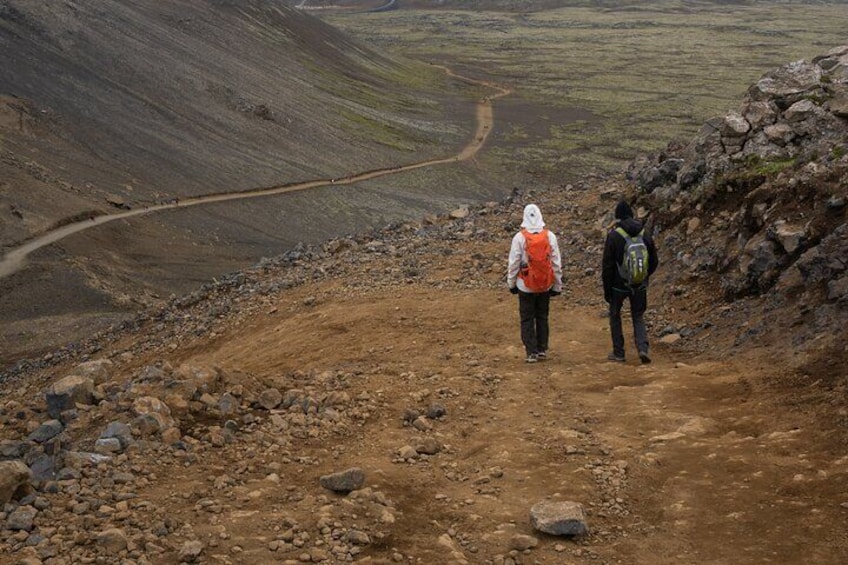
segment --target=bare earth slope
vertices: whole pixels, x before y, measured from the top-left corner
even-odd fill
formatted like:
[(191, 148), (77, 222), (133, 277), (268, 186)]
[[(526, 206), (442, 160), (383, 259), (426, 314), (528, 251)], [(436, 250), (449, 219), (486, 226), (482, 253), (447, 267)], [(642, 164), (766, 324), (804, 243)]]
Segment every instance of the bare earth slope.
[[(10, 1), (0, 5), (0, 251), (64, 222), (125, 206), (134, 208), (214, 192), (246, 190), (314, 179), (328, 179), (374, 169), (452, 155), (468, 142), (474, 127), (473, 99), (481, 90), (447, 76), (443, 70), (368, 49), (310, 15), (272, 1), (225, 2), (131, 1), (98, 0), (79, 4)], [(454, 205), (457, 199), (482, 199), (490, 196), (478, 185), (454, 182), (436, 191), (408, 180), (402, 184), (377, 182), (339, 190), (328, 187), (309, 195), (271, 198), (163, 214), (81, 234), (35, 256), (30, 269), (0, 283), (0, 318), (10, 338), (21, 343), (53, 331), (52, 343), (70, 342), (88, 334), (86, 319), (98, 316), (107, 323), (174, 293), (181, 294), (208, 280), (304, 242), (313, 242)]]
[[(74, 369), (65, 364), (28, 381), (8, 380), (0, 420), (4, 453), (24, 451), (40, 475), (39, 491), (19, 503), (36, 510), (28, 529), (0, 532), (0, 563), (29, 555), (50, 563), (127, 558), (139, 563), (201, 562), (524, 563), (839, 563), (848, 557), (844, 516), (848, 466), (838, 412), (844, 404), (810, 403), (808, 384), (796, 390), (773, 384), (795, 373), (774, 367), (775, 350), (726, 350), (696, 356), (655, 343), (653, 365), (606, 363), (609, 344), (595, 272), (601, 237), (594, 220), (614, 203), (615, 186), (606, 201), (580, 187), (520, 198), (512, 205), (479, 209), (461, 220), (442, 219), (430, 226), (401, 225), (371, 236), (336, 240), (319, 249), (305, 250), (203, 289), (138, 322), (132, 332), (100, 340), (96, 357), (112, 361)], [(539, 202), (565, 253), (567, 293), (553, 303), (551, 360), (535, 365), (523, 364), (515, 300), (501, 285), (506, 248), (525, 201)], [(45, 384), (70, 372), (92, 376), (100, 403), (62, 415), (61, 458), (48, 455), (56, 439), (37, 444), (20, 441), (49, 418), (40, 399)], [(575, 539), (539, 535), (529, 526), (529, 506), (544, 499), (578, 501), (587, 508), (590, 535)], [(320, 486), (318, 477), (354, 467), (364, 470), (364, 486), (349, 494), (335, 494)], [(651, 322), (695, 323), (666, 299), (661, 285), (652, 291)], [(739, 330), (738, 318), (715, 327), (717, 341)], [(95, 465), (76, 453), (94, 450), (108, 457)], [(120, 439), (94, 441), (115, 432)], [(151, 397), (169, 405), (165, 413)]]

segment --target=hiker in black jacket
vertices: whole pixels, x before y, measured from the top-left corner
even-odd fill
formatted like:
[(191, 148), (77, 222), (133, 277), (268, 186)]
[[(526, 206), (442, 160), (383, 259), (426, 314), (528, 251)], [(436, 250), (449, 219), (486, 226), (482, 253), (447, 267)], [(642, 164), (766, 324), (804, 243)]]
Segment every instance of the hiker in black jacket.
[[(657, 268), (659, 263), (655, 245), (650, 235), (643, 232), (644, 227), (642, 222), (634, 218), (630, 205), (624, 201), (620, 201), (615, 208), (615, 224), (606, 237), (602, 266), (602, 276), (605, 300), (609, 305), (609, 320), (613, 349), (607, 358), (612, 361), (625, 362), (625, 343), (622, 329), (621, 312), (624, 301), (629, 298), (636, 345), (639, 357), (642, 363), (650, 363), (648, 335), (644, 320), (644, 314), (647, 308), (647, 291), (649, 278)], [(642, 283), (632, 284), (625, 280), (627, 269), (623, 266), (628, 239), (638, 242), (640, 237), (647, 251), (647, 272)], [(619, 229), (627, 234), (627, 239)]]

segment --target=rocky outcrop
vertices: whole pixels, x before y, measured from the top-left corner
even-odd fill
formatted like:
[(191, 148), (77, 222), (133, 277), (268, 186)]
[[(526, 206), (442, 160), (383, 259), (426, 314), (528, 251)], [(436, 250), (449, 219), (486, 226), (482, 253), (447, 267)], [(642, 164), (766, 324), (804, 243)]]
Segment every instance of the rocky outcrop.
[(699, 134), (687, 145), (670, 145), (666, 151), (633, 163), (627, 177), (635, 183), (644, 205), (653, 211), (656, 228), (664, 234), (664, 246), (679, 264), (678, 282), (701, 278), (720, 288), (725, 299), (769, 293), (773, 289), (787, 296), (805, 294), (813, 304), (820, 301), (843, 304), (846, 248), (845, 178), (848, 173), (848, 117), (844, 109), (848, 93), (848, 45), (811, 60), (794, 62), (768, 73), (750, 87), (739, 109), (707, 122)]
[(677, 148), (632, 165), (628, 176), (645, 192), (657, 191), (660, 201), (672, 200), (681, 192), (692, 191), (720, 180), (721, 176), (737, 169), (742, 165), (819, 160), (844, 146), (847, 127), (846, 101), (848, 97), (848, 46), (843, 46), (810, 61), (797, 61), (766, 74), (750, 88), (739, 109), (705, 123), (699, 135), (685, 147)]

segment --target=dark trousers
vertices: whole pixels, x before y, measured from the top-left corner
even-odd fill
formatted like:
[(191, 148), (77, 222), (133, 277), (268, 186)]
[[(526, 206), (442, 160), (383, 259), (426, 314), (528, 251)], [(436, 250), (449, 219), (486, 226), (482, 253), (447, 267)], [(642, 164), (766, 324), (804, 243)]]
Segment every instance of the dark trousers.
[(635, 340), (637, 351), (647, 353), (649, 345), (647, 331), (644, 320), (644, 314), (647, 308), (647, 288), (626, 291), (614, 290), (610, 304), (609, 319), (614, 355), (624, 358), (625, 352), (625, 344), (622, 327), (621, 312), (625, 299), (629, 299)]
[(548, 293), (529, 293), (519, 292), (519, 305), (521, 338), (527, 354), (528, 355), (547, 351), (549, 334), (549, 311), (550, 297)]

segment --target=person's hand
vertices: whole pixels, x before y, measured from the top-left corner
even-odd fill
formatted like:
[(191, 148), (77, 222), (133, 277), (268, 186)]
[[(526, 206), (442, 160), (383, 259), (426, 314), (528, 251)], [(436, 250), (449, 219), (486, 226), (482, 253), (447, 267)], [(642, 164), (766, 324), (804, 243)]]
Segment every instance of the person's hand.
[(514, 295), (519, 293), (519, 288), (518, 290), (517, 286), (509, 289), (509, 292)]
[(561, 291), (551, 290), (549, 290), (548, 295), (552, 297), (560, 296), (561, 295)]

